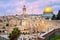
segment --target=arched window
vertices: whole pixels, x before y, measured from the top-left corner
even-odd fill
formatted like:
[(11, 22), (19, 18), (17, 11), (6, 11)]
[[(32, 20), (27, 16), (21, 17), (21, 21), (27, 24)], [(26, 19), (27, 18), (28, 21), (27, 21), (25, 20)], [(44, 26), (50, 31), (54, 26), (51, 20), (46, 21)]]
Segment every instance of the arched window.
[(4, 32), (5, 32), (5, 30), (1, 31)]
[(48, 17), (44, 19), (50, 19)]
[(1, 29), (0, 32), (1, 34)]
[(5, 27), (2, 27), (2, 29), (5, 29)]
[(16, 26), (18, 25), (13, 25)]
[(8, 22), (6, 25), (7, 26), (9, 26)]

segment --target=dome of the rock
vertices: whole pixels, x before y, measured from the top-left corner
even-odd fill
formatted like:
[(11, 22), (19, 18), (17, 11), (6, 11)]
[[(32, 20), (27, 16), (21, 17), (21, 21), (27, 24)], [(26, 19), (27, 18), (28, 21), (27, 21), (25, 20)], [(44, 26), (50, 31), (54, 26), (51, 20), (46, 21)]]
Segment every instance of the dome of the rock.
[(52, 8), (48, 6), (49, 7), (44, 8), (44, 13), (53, 13), (53, 12)]

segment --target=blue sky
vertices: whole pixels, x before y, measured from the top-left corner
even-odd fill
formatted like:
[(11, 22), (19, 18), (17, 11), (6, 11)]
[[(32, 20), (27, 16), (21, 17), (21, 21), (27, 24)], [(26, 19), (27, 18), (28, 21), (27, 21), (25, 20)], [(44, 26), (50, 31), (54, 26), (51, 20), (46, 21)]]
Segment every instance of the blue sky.
[(29, 14), (42, 14), (45, 7), (49, 6), (48, 5), (53, 9), (55, 15), (56, 14), (58, 13), (58, 10), (60, 10), (60, 0), (0, 0), (0, 16), (7, 15), (11, 15), (20, 14), (18, 15), (22, 14), (22, 11), (23, 5), (26, 5), (27, 11), (26, 13)]

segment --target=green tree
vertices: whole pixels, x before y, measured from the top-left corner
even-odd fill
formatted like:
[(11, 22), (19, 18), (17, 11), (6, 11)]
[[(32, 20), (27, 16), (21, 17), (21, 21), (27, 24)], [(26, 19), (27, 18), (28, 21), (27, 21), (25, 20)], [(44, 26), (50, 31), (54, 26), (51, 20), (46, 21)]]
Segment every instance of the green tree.
[(9, 39), (12, 40), (17, 40), (20, 35), (21, 32), (20, 31), (18, 28), (14, 28), (12, 32), (12, 33), (9, 34)]
[(52, 18), (52, 20), (56, 20), (56, 15), (53, 15)]
[(60, 20), (60, 11), (59, 9), (57, 16), (57, 20)]
[(60, 40), (60, 35), (55, 35), (55, 37), (50, 39), (51, 40)]

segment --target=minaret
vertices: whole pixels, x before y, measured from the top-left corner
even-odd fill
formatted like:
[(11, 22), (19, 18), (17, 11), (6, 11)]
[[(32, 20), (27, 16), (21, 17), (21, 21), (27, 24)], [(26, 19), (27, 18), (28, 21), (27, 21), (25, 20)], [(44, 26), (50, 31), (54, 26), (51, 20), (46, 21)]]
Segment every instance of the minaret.
[(23, 16), (26, 16), (26, 6), (24, 4), (23, 9)]

